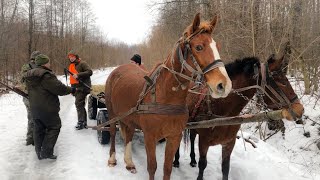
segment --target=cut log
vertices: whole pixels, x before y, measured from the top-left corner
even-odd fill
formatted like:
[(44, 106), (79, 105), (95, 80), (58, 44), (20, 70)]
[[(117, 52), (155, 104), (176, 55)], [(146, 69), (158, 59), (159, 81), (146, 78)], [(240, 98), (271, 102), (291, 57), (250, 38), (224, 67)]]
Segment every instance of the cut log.
[(200, 121), (196, 122), (191, 122), (187, 123), (187, 129), (209, 128), (211, 128), (217, 126), (232, 125), (236, 125), (245, 123), (258, 122), (269, 120), (282, 120), (283, 116), (282, 115), (282, 110), (276, 110), (278, 111), (265, 112), (252, 115), (245, 115), (230, 117), (217, 118), (213, 119)]

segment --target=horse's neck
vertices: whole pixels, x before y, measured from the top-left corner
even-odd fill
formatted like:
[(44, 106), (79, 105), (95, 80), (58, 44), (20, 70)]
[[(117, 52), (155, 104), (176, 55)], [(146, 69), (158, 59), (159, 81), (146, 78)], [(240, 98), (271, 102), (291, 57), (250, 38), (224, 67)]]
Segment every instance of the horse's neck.
[[(190, 82), (184, 79), (183, 79), (177, 75), (176, 76), (167, 70), (163, 68), (156, 82), (156, 92), (157, 102), (169, 104), (184, 104), (186, 103), (186, 99), (188, 88)], [(181, 65), (179, 61), (175, 56), (172, 62), (171, 56), (171, 54), (163, 64), (172, 70), (174, 66), (174, 70), (178, 72), (180, 71)], [(187, 88), (183, 89), (182, 90), (180, 86), (179, 88), (179, 83), (176, 78)], [(178, 90), (172, 90), (176, 88)]]

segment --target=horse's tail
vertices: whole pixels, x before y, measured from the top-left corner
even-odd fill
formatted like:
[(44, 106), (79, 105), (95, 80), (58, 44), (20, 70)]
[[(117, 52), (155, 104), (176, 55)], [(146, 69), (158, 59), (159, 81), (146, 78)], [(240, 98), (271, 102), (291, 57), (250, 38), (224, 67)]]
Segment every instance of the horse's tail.
[(185, 129), (183, 135), (184, 149), (185, 151), (189, 149), (190, 139), (190, 130), (189, 129)]
[(123, 140), (125, 140), (126, 134), (126, 133), (123, 127), (121, 127), (121, 123), (119, 123), (120, 134)]

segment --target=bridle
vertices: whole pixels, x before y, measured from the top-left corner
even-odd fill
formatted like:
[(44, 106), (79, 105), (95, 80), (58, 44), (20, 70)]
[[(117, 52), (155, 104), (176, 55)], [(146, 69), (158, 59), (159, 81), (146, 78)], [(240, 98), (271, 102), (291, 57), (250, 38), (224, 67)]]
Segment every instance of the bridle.
[[(287, 106), (289, 111), (289, 112), (294, 119), (298, 119), (297, 118), (298, 115), (294, 112), (292, 108), (292, 104), (296, 103), (299, 99), (297, 95), (296, 95), (290, 99), (289, 99), (277, 84), (274, 79), (273, 75), (279, 74), (281, 70), (275, 71), (270, 71), (269, 68), (268, 63), (262, 63), (260, 64), (261, 78), (259, 78), (259, 69), (258, 64), (254, 64), (254, 77), (257, 81), (257, 85), (253, 86), (249, 86), (244, 88), (241, 88), (233, 91), (239, 92), (248, 90), (254, 88), (258, 89), (259, 93), (265, 95), (274, 103), (270, 105), (265, 105), (269, 108), (276, 108), (280, 109), (283, 107)], [(277, 100), (271, 97), (267, 90), (273, 95)], [(264, 102), (263, 98), (261, 98), (260, 101)]]
[[(171, 63), (171, 68), (168, 67), (163, 64), (161, 65), (170, 72), (174, 74), (179, 84), (178, 87), (182, 85), (180, 81), (176, 76), (176, 75), (188, 80), (197, 84), (203, 84), (204, 80), (204, 75), (209, 72), (215, 69), (220, 67), (224, 67), (224, 63), (219, 59), (215, 60), (204, 68), (201, 68), (194, 55), (192, 51), (190, 43), (193, 38), (200, 34), (205, 32), (204, 28), (194, 33), (187, 37), (181, 38), (180, 39), (176, 44), (175, 53), (177, 54), (179, 61), (181, 65), (181, 69), (178, 71), (174, 70), (174, 65), (173, 67), (174, 60), (174, 56), (172, 52)], [(194, 68), (190, 65), (189, 65), (187, 61), (188, 55), (190, 55), (191, 60), (195, 68)], [(191, 74), (190, 76), (183, 74), (183, 70), (188, 70)], [(182, 46), (184, 47), (184, 51), (182, 53), (182, 49), (181, 45)]]
[(270, 72), (269, 68), (268, 67), (268, 63), (262, 63), (261, 66), (261, 71), (265, 71), (265, 78), (263, 75), (261, 81), (262, 84), (262, 81), (265, 81), (265, 86), (279, 101), (280, 102), (274, 101), (273, 100), (273, 104), (267, 106), (270, 108), (280, 108), (286, 106), (288, 106), (288, 109), (293, 118), (296, 119), (298, 115), (294, 112), (292, 108), (292, 104), (296, 103), (299, 99), (297, 95), (295, 93), (295, 96), (290, 99), (286, 96), (282, 89), (278, 86), (273, 77), (273, 75), (279, 74), (281, 70), (275, 71)]

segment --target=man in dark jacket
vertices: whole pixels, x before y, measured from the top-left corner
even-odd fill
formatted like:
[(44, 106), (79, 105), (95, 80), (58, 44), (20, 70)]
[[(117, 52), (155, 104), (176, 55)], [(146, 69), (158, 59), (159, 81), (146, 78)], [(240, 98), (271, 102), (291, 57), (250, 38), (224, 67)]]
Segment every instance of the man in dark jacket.
[[(31, 111), (30, 106), (30, 104), (28, 98), (23, 97), (23, 102), (25, 105), (27, 112), (28, 123), (27, 127), (26, 144), (26, 145), (30, 145), (30, 144), (34, 145), (33, 133), (33, 129), (34, 125)], [(22, 74), (23, 74), (32, 69), (36, 67), (35, 62), (35, 57), (41, 54), (39, 51), (33, 51), (30, 57), (30, 59), (29, 63), (23, 65), (21, 69)], [(25, 84), (22, 79), (22, 83), (24, 84), (23, 90), (26, 91), (27, 91), (27, 89)]]
[(134, 54), (132, 58), (130, 59), (130, 63), (136, 64), (137, 65), (142, 69), (146, 71), (147, 71), (147, 70), (143, 64), (142, 63), (141, 56), (138, 54)]
[(58, 95), (66, 95), (75, 92), (75, 88), (73, 88), (66, 86), (59, 81), (50, 68), (50, 60), (46, 55), (40, 54), (35, 59), (36, 67), (28, 71), (24, 74), (23, 78), (26, 83), (28, 91), (29, 99), (31, 110), (33, 116), (34, 124), (34, 136), (35, 150), (39, 159), (55, 159), (58, 157), (52, 154), (60, 131), (61, 125), (61, 120), (59, 116), (60, 106)]
[(87, 127), (87, 113), (85, 107), (86, 96), (90, 93), (91, 85), (91, 81), (90, 76), (92, 75), (92, 71), (90, 67), (87, 63), (83, 61), (79, 58), (78, 54), (73, 51), (72, 51), (68, 53), (68, 58), (70, 62), (69, 69), (69, 71), (73, 73), (73, 75), (70, 75), (70, 82), (71, 86), (76, 88), (79, 90), (74, 94), (75, 98), (75, 104), (77, 111), (78, 118), (78, 122), (75, 128), (78, 130), (80, 130)]

